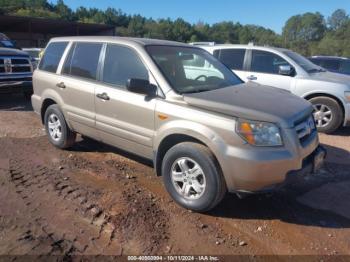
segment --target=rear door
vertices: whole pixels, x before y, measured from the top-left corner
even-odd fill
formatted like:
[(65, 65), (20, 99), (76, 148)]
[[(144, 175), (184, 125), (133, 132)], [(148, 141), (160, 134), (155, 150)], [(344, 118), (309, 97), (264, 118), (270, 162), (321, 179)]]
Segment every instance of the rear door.
[(142, 156), (152, 159), (153, 155), (152, 145), (154, 133), (154, 116), (156, 99), (148, 99), (145, 95), (129, 92), (126, 88), (127, 81), (132, 78), (148, 80), (155, 85), (153, 78), (136, 51), (126, 46), (114, 44), (106, 44), (104, 59), (100, 77), (101, 83), (95, 90), (96, 124), (99, 134), (101, 140), (105, 142)]
[(251, 57), (246, 78), (246, 80), (255, 82), (264, 85), (271, 86), (284, 89), (291, 91), (295, 82), (294, 76), (279, 75), (279, 66), (284, 65), (288, 65), (292, 66), (286, 60), (280, 56), (274, 53), (266, 51), (252, 49), (251, 53)]
[(215, 50), (214, 52), (214, 56), (216, 57), (224, 64), (238, 75), (242, 80), (246, 82), (247, 71), (245, 69), (246, 53), (246, 49), (242, 48), (236, 49), (237, 48), (231, 49), (223, 49)]
[(95, 128), (95, 88), (97, 84), (98, 65), (103, 44), (102, 43), (80, 42), (76, 42), (72, 44), (61, 71), (61, 79), (56, 84), (56, 89), (60, 91), (64, 103), (64, 107), (69, 122), (74, 130), (85, 135), (93, 138), (97, 138), (97, 132)]

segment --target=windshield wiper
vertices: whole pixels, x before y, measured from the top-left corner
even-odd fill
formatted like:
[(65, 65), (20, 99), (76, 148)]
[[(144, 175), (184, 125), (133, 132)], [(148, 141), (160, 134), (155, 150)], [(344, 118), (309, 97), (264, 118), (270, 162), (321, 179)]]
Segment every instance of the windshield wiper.
[(204, 92), (212, 90), (212, 89), (203, 88), (199, 88), (199, 89), (192, 90), (190, 91), (182, 92), (182, 94), (186, 94), (197, 93)]

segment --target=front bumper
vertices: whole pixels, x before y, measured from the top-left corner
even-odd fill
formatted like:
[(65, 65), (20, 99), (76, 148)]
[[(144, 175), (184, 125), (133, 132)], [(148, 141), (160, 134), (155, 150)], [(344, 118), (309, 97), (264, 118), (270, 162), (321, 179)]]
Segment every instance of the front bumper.
[(0, 74), (0, 94), (19, 93), (31, 93), (33, 92), (32, 79), (32, 73), (30, 72), (31, 73), (11, 74)]
[(229, 192), (252, 192), (263, 191), (273, 189), (284, 183), (291, 174), (307, 174), (312, 173), (312, 167), (311, 170), (309, 161), (312, 161), (313, 157), (319, 150), (323, 150), (319, 145), (318, 135), (316, 131), (307, 141), (303, 141), (303, 144), (295, 140), (295, 132), (291, 131), (287, 135), (290, 139), (285, 140), (285, 146), (278, 148), (261, 148), (248, 146), (241, 148), (227, 146), (224, 159), (218, 159), (222, 169)]
[(344, 122), (344, 126), (350, 126), (350, 103), (346, 103), (345, 106), (345, 115)]

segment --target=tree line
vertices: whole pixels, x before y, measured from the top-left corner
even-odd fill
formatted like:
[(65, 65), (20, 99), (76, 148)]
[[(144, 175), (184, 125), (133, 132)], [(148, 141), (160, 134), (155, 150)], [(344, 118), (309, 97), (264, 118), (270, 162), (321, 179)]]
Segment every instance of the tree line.
[(44, 0), (0, 0), (0, 14), (61, 19), (69, 21), (115, 25), (116, 35), (123, 36), (141, 37), (165, 39), (184, 42), (213, 41), (219, 43), (245, 44), (252, 42), (258, 45), (265, 45), (288, 48), (305, 55), (333, 55), (350, 57), (350, 18), (344, 9), (335, 10), (331, 16), (326, 18), (318, 12), (314, 13), (310, 12), (290, 17), (285, 23), (281, 35), (271, 30), (258, 25), (243, 25), (237, 22), (225, 21), (210, 25), (202, 21), (192, 24), (180, 18), (173, 20), (169, 18), (156, 20), (139, 15), (128, 15), (121, 10), (109, 7), (105, 10), (94, 8), (86, 8), (82, 6), (73, 10), (66, 5), (63, 0), (58, 0), (55, 4)]

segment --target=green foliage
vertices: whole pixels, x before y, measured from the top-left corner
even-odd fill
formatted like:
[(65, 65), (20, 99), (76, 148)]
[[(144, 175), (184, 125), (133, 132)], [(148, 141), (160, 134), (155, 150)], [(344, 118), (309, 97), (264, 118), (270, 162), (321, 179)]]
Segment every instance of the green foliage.
[(284, 46), (293, 49), (298, 52), (302, 53), (306, 55), (310, 55), (311, 51), (315, 45), (315, 43), (321, 40), (324, 36), (327, 30), (326, 23), (324, 17), (320, 13), (316, 12), (317, 13), (307, 13), (300, 15), (293, 16), (288, 19), (283, 29), (282, 35), (284, 42)]
[(343, 26), (347, 21), (348, 21), (349, 17), (344, 9), (337, 9), (337, 10), (333, 12), (331, 16), (327, 19), (329, 27), (331, 30), (336, 30)]
[(110, 8), (103, 10), (95, 8), (86, 8), (81, 6), (74, 11), (65, 4), (63, 0), (59, 0), (54, 4), (47, 0), (0, 0), (0, 14), (40, 17), (61, 19), (69, 21), (77, 21), (87, 23), (95, 23), (106, 24), (115, 26), (117, 35), (125, 36), (154, 38), (180, 41), (185, 42), (208, 41), (214, 41), (220, 43), (225, 43), (246, 44), (250, 42), (260, 45), (266, 45), (290, 48), (305, 55), (313, 55), (318, 54), (329, 55), (350, 56), (350, 19), (346, 11), (341, 9), (335, 10), (331, 16), (326, 19), (319, 13), (307, 13), (293, 16), (288, 19), (285, 24), (281, 35), (277, 34), (273, 31), (257, 25), (243, 25), (229, 21), (225, 21), (211, 25), (200, 21), (195, 24), (191, 24), (180, 18), (173, 20), (168, 18), (156, 20), (138, 15), (131, 16), (124, 13), (120, 9)]

